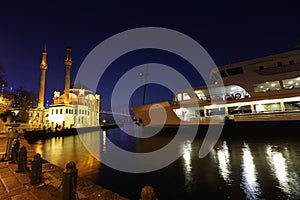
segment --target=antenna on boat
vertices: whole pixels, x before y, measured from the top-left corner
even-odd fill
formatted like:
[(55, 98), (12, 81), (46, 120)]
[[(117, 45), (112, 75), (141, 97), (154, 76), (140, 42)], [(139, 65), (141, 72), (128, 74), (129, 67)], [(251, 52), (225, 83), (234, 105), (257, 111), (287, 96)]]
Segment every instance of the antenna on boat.
[(144, 81), (144, 85), (143, 96), (142, 105), (146, 104), (145, 103), (146, 90), (147, 78), (149, 74), (148, 73), (148, 63), (146, 66), (146, 72), (143, 74), (141, 75), (145, 77)]

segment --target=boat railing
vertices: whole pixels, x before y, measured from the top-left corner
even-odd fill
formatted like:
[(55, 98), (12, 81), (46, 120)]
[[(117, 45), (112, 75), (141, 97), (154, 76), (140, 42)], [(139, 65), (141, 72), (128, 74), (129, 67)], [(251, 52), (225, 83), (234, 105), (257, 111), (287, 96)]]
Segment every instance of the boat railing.
[(270, 120), (276, 121), (295, 120), (300, 120), (300, 111), (287, 111), (283, 112), (279, 112), (259, 113), (254, 113), (240, 114), (234, 115), (234, 121), (238, 121), (236, 122), (243, 121), (259, 121)]

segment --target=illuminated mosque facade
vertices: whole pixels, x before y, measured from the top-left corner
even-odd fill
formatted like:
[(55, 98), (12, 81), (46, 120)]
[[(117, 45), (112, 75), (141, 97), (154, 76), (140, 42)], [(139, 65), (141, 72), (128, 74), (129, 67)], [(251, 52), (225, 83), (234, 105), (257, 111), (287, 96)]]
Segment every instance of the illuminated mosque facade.
[(63, 94), (60, 93), (60, 91), (54, 91), (53, 104), (50, 104), (47, 108), (43, 105), (45, 104), (44, 99), (45, 89), (46, 71), (48, 67), (46, 60), (47, 60), (47, 54), (46, 47), (45, 45), (42, 54), (42, 58), (40, 66), (41, 73), (40, 78), (40, 87), (39, 91), (38, 104), (37, 108), (34, 108), (29, 111), (29, 119), (28, 124), (30, 129), (54, 129), (77, 128), (99, 126), (100, 110), (100, 94), (93, 94), (93, 92), (83, 85), (79, 83), (75, 84), (72, 87), (70, 84), (70, 73), (72, 65), (71, 52), (70, 46), (67, 47), (66, 57), (64, 63), (66, 67), (65, 82), (65, 86)]

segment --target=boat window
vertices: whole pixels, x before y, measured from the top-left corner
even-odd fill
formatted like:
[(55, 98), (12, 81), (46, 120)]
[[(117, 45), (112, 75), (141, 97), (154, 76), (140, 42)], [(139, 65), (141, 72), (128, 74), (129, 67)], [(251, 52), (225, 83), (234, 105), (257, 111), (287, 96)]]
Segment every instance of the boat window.
[(259, 66), (259, 70), (264, 70), (264, 66)]
[(195, 116), (198, 117), (204, 117), (205, 115), (204, 114), (204, 110), (195, 110)]
[(296, 88), (300, 87), (300, 77), (297, 77), (295, 78), (282, 80), (283, 84), (283, 88), (285, 89), (289, 89)]
[(294, 60), (289, 60), (289, 64), (295, 64)]
[(294, 101), (292, 102), (284, 102), (284, 106), (286, 111), (300, 110), (300, 102), (298, 101)]
[(177, 100), (180, 101), (182, 101), (182, 93), (179, 93), (175, 96), (177, 96)]
[(227, 77), (227, 75), (225, 71), (220, 71), (221, 77)]
[(223, 115), (225, 114), (225, 108), (224, 107), (222, 108), (210, 109), (206, 110), (206, 115), (208, 116)]
[(271, 112), (278, 111), (282, 111), (282, 109), (280, 103), (272, 103), (268, 104), (261, 104), (255, 105), (256, 111), (257, 112)]
[(282, 66), (282, 62), (280, 60), (278, 63), (277, 61), (277, 66)]
[(201, 90), (195, 90), (195, 93), (200, 100), (206, 100), (206, 97), (203, 91)]
[(228, 113), (231, 114), (247, 113), (252, 113), (251, 106), (249, 105), (245, 105), (247, 106), (242, 106), (228, 107)]
[(280, 90), (281, 88), (279, 81), (272, 81), (270, 82), (266, 82), (262, 83), (254, 84), (254, 91), (257, 92), (265, 92), (269, 91)]
[(192, 98), (187, 94), (189, 93), (183, 93), (183, 100), (188, 100)]
[(236, 67), (238, 68), (227, 69), (226, 71), (230, 76), (233, 75), (242, 74), (243, 72), (243, 68), (241, 67)]

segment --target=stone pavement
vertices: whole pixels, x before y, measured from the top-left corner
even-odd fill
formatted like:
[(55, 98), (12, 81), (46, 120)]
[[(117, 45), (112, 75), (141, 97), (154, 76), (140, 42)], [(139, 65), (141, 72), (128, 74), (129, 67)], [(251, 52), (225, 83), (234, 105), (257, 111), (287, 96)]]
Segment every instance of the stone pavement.
[[(44, 160), (43, 161), (43, 170), (42, 174), (43, 178), (43, 183), (37, 186), (32, 186), (30, 183), (29, 172), (25, 173), (16, 173), (17, 164), (11, 163), (6, 160), (2, 160), (0, 163), (0, 200), (62, 200), (62, 187), (60, 187), (62, 180), (64, 170)], [(87, 180), (80, 176), (78, 179), (77, 192), (78, 200), (125, 200), (127, 199), (119, 195), (92, 183), (91, 181)], [(30, 146), (23, 136), (20, 136), (20, 147), (25, 146), (27, 150), (27, 165), (29, 169), (32, 160), (35, 153)], [(0, 133), (0, 154), (6, 151), (8, 140), (8, 133)]]
[[(0, 162), (0, 199), (3, 200), (56, 200), (61, 199), (61, 192), (57, 191), (52, 193), (44, 189), (43, 190), (43, 185), (38, 186), (34, 186), (30, 185), (29, 172), (25, 173), (16, 173), (17, 164), (8, 162), (9, 161), (5, 160)], [(27, 150), (28, 166), (30, 166), (30, 161), (32, 160), (35, 153), (30, 147), (30, 146), (22, 137), (20, 140), (21, 146), (25, 146)], [(8, 133), (0, 133), (0, 152), (5, 152), (7, 147), (8, 139)]]

